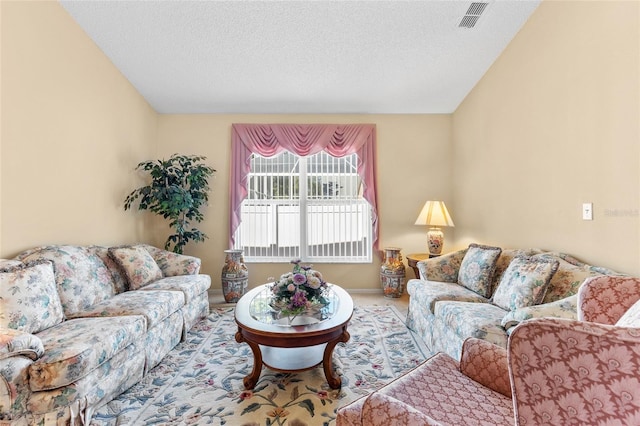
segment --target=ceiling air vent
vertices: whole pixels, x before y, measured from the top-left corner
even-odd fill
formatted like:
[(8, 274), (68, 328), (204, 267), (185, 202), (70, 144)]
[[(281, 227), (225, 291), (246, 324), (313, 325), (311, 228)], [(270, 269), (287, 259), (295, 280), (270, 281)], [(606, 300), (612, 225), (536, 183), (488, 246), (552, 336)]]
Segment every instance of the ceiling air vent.
[(458, 27), (469, 28), (473, 28), (476, 24), (482, 14), (485, 10), (488, 3), (484, 2), (473, 2), (470, 6), (460, 22)]

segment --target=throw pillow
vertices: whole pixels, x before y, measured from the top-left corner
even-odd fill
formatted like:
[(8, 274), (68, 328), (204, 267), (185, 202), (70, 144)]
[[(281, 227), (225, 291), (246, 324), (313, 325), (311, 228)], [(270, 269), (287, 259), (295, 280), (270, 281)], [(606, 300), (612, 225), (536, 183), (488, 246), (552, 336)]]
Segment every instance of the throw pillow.
[(636, 301), (622, 316), (615, 325), (622, 327), (640, 327), (640, 300)]
[(62, 322), (64, 318), (62, 306), (57, 290), (54, 270), (52, 262), (40, 260), (6, 268), (0, 269), (0, 327), (8, 328), (34, 334)]
[(602, 275), (601, 273), (591, 270), (589, 266), (565, 254), (549, 252), (535, 255), (536, 258), (550, 258), (559, 262), (559, 268), (552, 278), (542, 303), (548, 303), (568, 297), (577, 293), (578, 289), (585, 279), (590, 277)]
[(114, 293), (111, 275), (100, 258), (88, 252), (84, 247), (68, 245), (53, 245), (30, 250), (21, 256), (23, 261), (50, 260), (53, 264), (58, 292), (66, 319), (82, 317), (84, 312), (99, 303), (112, 297)]
[(201, 265), (201, 260), (195, 257), (179, 254), (152, 246), (150, 245), (144, 244), (140, 246), (146, 249), (151, 255), (162, 271), (164, 277), (172, 276), (187, 275), (198, 275)]
[(129, 290), (136, 290), (141, 288), (150, 283), (162, 278), (163, 275), (161, 270), (149, 252), (142, 247), (138, 246), (109, 247), (109, 254), (115, 262), (119, 265), (129, 284)]
[(470, 244), (460, 266), (458, 277), (458, 284), (487, 298), (491, 296), (491, 283), (496, 263), (501, 253), (502, 249), (498, 247), (494, 247), (475, 244)]
[(493, 297), (493, 303), (498, 306), (508, 311), (527, 306), (531, 306), (539, 304), (543, 300), (551, 279), (557, 270), (559, 265), (559, 261), (545, 258), (537, 258), (522, 256), (518, 256), (512, 260), (507, 269), (504, 273)]

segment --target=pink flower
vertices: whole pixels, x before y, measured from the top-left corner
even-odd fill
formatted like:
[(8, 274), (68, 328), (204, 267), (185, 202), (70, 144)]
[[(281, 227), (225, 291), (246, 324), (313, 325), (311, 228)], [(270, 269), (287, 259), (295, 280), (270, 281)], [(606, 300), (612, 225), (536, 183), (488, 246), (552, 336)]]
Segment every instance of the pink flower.
[(291, 292), (295, 291), (296, 287), (294, 284), (290, 284), (287, 286), (287, 290)]
[(297, 273), (293, 276), (293, 280), (295, 284), (303, 284), (305, 283), (307, 279), (305, 275)]
[(294, 293), (291, 299), (290, 305), (293, 308), (305, 307), (307, 304), (307, 300), (306, 296), (303, 292), (297, 291), (299, 292)]

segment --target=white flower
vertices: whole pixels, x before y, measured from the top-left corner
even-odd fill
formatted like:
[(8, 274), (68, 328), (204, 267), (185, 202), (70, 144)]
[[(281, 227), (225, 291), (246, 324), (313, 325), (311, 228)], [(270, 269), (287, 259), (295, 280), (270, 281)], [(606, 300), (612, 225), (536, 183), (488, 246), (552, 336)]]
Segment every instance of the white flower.
[(307, 282), (307, 286), (313, 289), (317, 289), (321, 287), (322, 281), (316, 276), (309, 276)]
[(317, 277), (321, 282), (322, 280), (322, 275), (319, 271), (315, 270), (311, 270), (307, 271), (307, 273), (308, 278), (310, 276)]
[(281, 281), (285, 281), (288, 280), (293, 277), (293, 274), (291, 272), (287, 272), (287, 273), (282, 274), (280, 278)]

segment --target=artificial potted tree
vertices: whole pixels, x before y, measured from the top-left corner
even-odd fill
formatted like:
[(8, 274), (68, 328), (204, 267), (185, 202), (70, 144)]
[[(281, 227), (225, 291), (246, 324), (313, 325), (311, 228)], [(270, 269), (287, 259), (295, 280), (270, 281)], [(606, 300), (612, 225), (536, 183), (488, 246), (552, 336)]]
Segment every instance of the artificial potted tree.
[(192, 221), (201, 222), (204, 218), (201, 208), (208, 204), (209, 179), (216, 170), (202, 163), (207, 158), (203, 156), (173, 154), (169, 159), (145, 161), (138, 164), (136, 169), (148, 173), (151, 179), (150, 183), (131, 192), (126, 198), (124, 204), (125, 211), (131, 208), (138, 202), (138, 210), (148, 210), (170, 220), (169, 225), (174, 233), (169, 235), (165, 244), (165, 249), (182, 254), (185, 246), (189, 241), (202, 242), (208, 237), (203, 232), (193, 227)]

